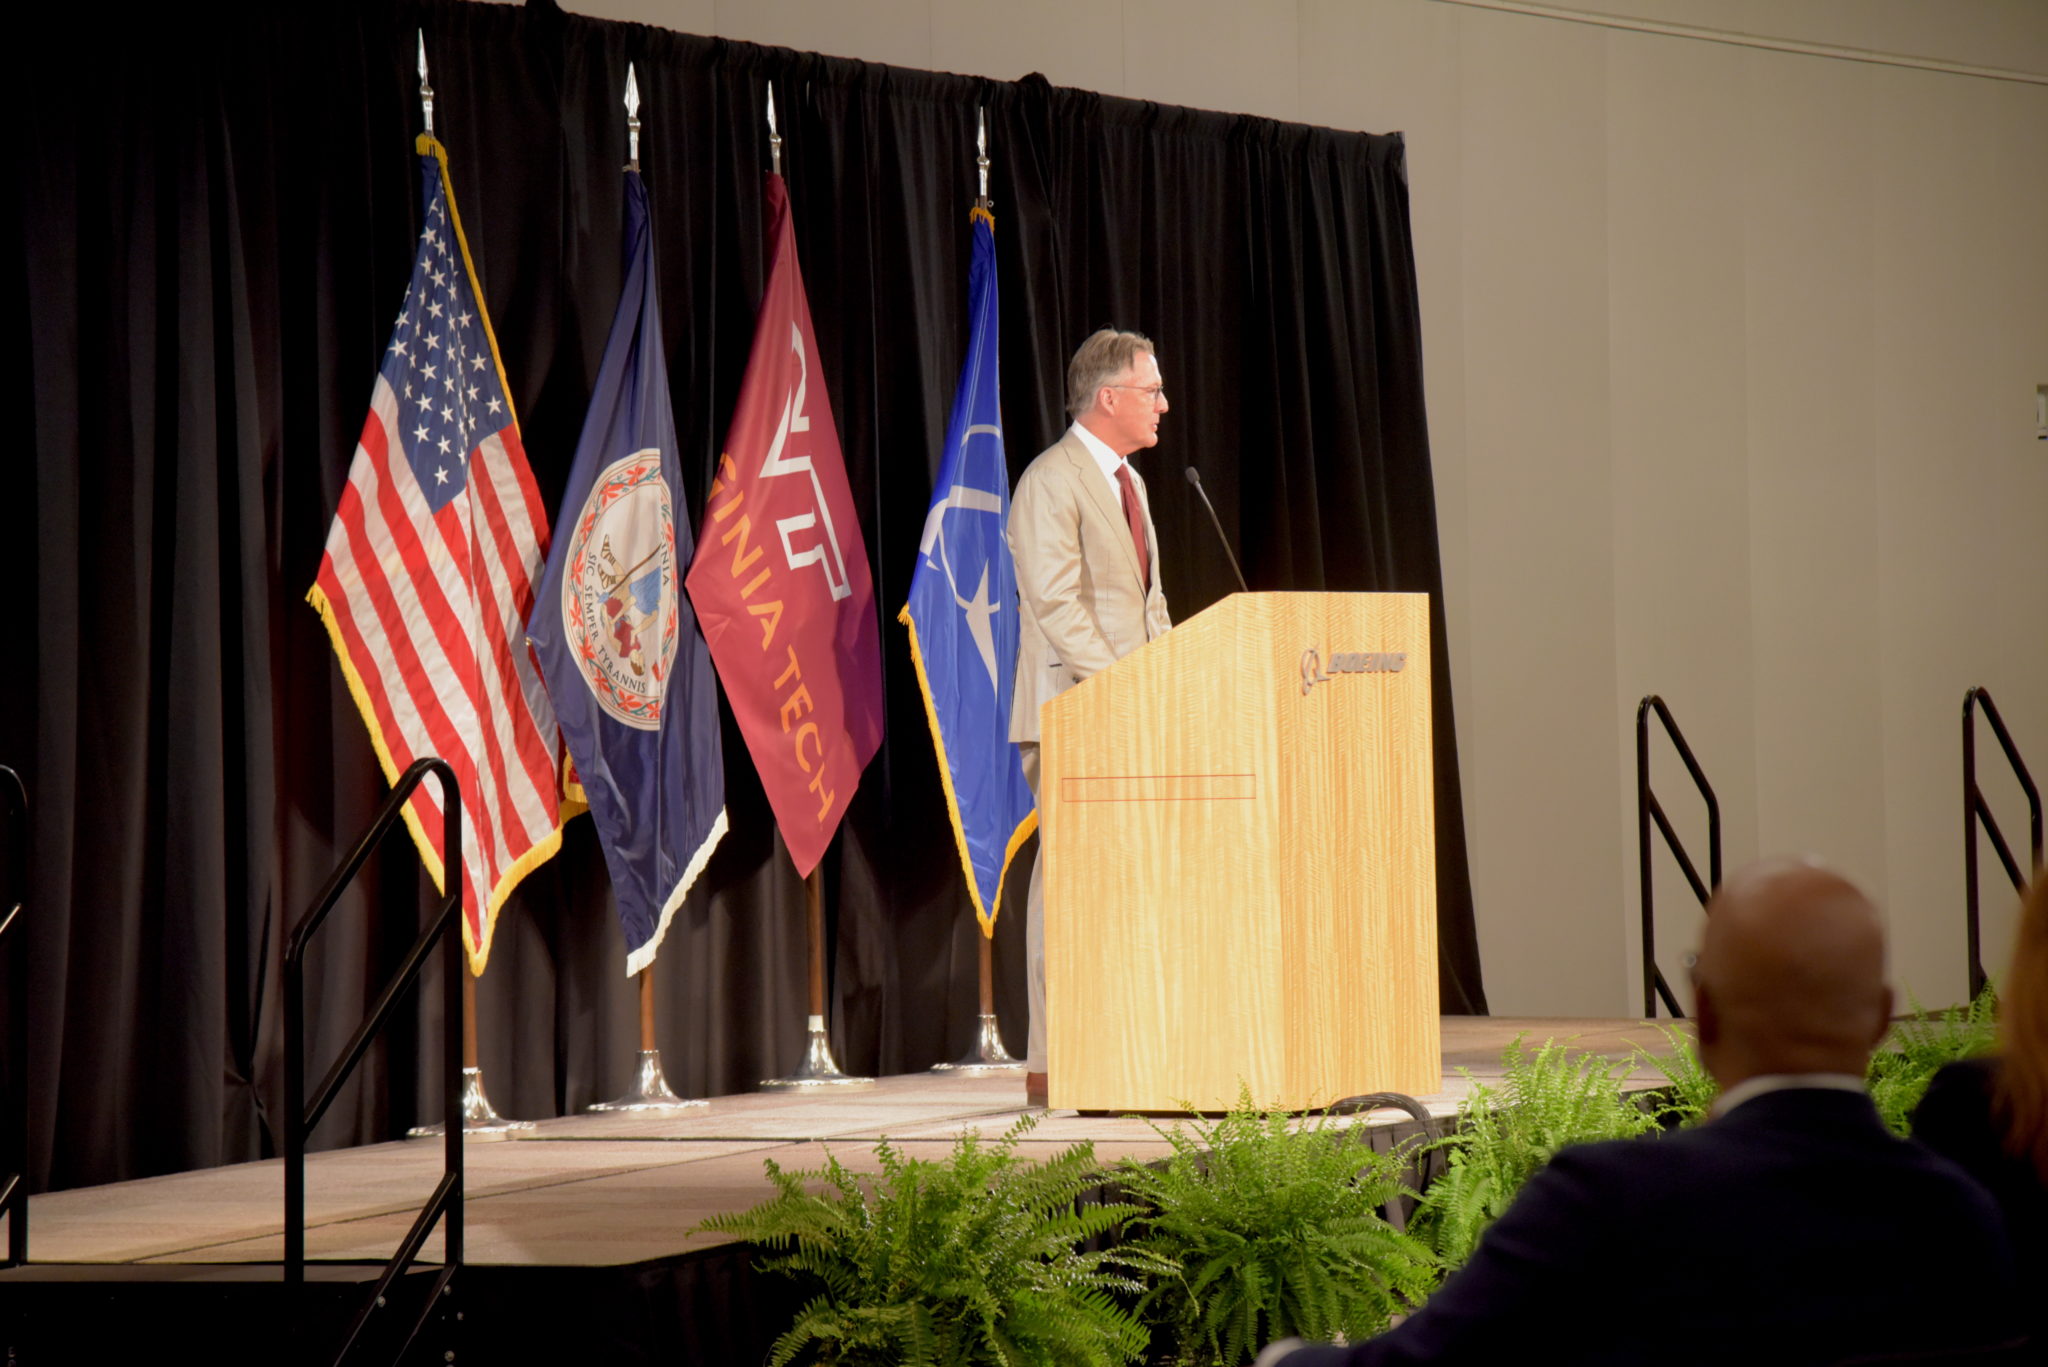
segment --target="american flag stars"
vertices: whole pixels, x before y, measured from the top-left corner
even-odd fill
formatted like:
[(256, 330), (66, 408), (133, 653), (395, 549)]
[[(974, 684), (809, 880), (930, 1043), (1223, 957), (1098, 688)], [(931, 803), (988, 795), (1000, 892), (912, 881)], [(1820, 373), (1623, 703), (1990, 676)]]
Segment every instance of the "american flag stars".
[(435, 193), (429, 201), (414, 270), (382, 368), (386, 380), (416, 411), (415, 424), (400, 430), (400, 445), (434, 511), (461, 492), (467, 484), (469, 457), (483, 439), (509, 425), (510, 415), (495, 368), (488, 364), (489, 346), (480, 332), (480, 315), (467, 271), (452, 260), (445, 194)]

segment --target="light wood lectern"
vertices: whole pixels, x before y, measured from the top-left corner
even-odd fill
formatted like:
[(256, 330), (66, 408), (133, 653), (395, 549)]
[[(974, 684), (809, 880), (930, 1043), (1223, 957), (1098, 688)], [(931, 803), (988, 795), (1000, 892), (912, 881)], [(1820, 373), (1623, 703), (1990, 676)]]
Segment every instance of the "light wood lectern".
[(1423, 1095), (1441, 1090), (1436, 941), (1429, 628), (1424, 594), (1242, 593), (1227, 598), (1043, 706), (1040, 799), (1045, 885), (1049, 1104), (1087, 1110), (1226, 1110), (1247, 1084), (1255, 1101), (1303, 1108), (1382, 1089)]

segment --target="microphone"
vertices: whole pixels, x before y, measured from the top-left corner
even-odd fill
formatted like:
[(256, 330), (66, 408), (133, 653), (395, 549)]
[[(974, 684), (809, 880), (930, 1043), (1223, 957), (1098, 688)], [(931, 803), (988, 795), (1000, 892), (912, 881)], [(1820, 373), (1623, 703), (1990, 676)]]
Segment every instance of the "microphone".
[(1206, 509), (1241, 589), (1248, 592), (1248, 587), (1216, 512), (1203, 486), (1197, 469), (1191, 465), (1185, 468), (1186, 481), (1194, 488)]

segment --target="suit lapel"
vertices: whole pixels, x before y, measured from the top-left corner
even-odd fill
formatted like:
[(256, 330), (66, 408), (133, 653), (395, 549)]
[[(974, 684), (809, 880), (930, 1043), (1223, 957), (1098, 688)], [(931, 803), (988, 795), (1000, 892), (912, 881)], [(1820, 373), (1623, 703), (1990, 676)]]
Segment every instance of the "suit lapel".
[[(1061, 441), (1076, 478), (1099, 517), (1118, 533), (1110, 539), (1119, 546), (1128, 571), (1134, 580), (1139, 578), (1136, 550), (1119, 499), (1111, 490), (1093, 456), (1081, 441), (1070, 433)], [(1141, 492), (1139, 496), (1142, 509), (1145, 501)], [(1148, 591), (1150, 585), (1140, 585)]]

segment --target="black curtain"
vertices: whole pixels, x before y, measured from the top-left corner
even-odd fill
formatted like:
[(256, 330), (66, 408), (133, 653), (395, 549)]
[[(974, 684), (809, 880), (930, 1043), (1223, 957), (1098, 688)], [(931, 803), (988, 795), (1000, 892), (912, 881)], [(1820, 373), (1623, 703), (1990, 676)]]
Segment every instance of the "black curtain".
[[(415, 30), (425, 30), (440, 133), (542, 496), (556, 508), (618, 291), (626, 63), (637, 67), (677, 424), (699, 510), (741, 377), (762, 279), (763, 95), (774, 81), (804, 272), (882, 611), (889, 730), (824, 870), (834, 932), (832, 1016), (842, 1064), (876, 1074), (919, 1069), (964, 1050), (976, 1010), (973, 930), (902, 629), (897, 626), (961, 356), (975, 109), (989, 119), (1002, 293), (1005, 425), (1013, 474), (1061, 431), (1064, 361), (1095, 326), (1134, 326), (1156, 339), (1172, 402), (1149, 473), (1171, 609), (1188, 617), (1234, 586), (1180, 466), (1198, 464), (1255, 588), (1421, 590), (1432, 595), (1442, 988), (1446, 1012), (1483, 1012), (1456, 761), (1402, 140), (1133, 102), (1050, 86), (932, 74), (567, 16), (551, 4), (354, 4), (218, 7), (204, 17), (133, 11), (118, 24), (39, 13), (17, 50), (10, 184), (23, 267), (7, 285), (21, 362), (9, 374), (32, 456), (4, 462), (0, 566), (12, 591), (0, 748), (32, 793), (31, 1177), (46, 1189), (266, 1156), (281, 1132), (280, 944), (385, 788), (315, 613), (305, 605), (417, 235)], [(688, 1095), (741, 1091), (795, 1063), (805, 1017), (801, 891), (728, 718), (730, 833), (670, 931), (654, 970), (668, 1075)], [(625, 1090), (637, 1042), (635, 1001), (591, 823), (578, 821), (504, 909), (480, 999), (484, 1076), (501, 1111), (551, 1116)], [(309, 995), (316, 1076), (415, 931), (428, 889), (404, 838), (383, 849), (319, 942)], [(364, 1143), (436, 1113), (415, 1054), (440, 1021), (424, 1004), (380, 1047), (315, 1142)], [(998, 1007), (1013, 1045), (1022, 1042), (1021, 915), (1010, 909), (997, 931)]]

